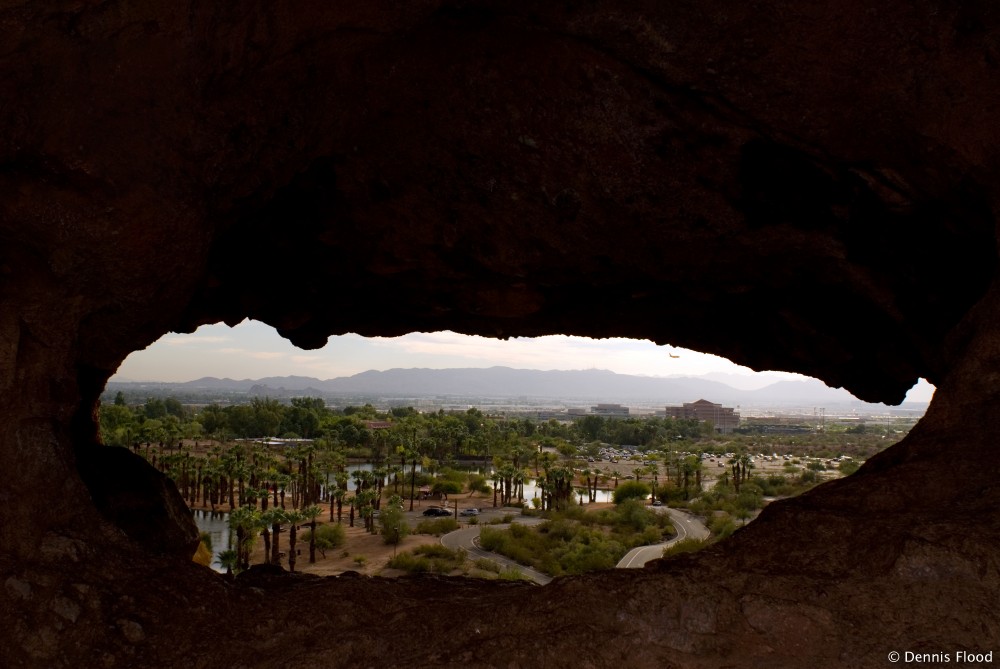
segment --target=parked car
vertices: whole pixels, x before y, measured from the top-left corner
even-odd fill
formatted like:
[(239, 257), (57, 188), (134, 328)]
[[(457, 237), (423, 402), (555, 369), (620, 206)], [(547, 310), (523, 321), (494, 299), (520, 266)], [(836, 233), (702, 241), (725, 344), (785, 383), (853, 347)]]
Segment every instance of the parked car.
[(662, 501), (657, 499), (652, 502), (652, 506), (656, 506), (657, 507), (662, 506)]
[(468, 508), (462, 510), (459, 515), (462, 516), (478, 516), (480, 513), (479, 509), (473, 508)]
[(439, 507), (431, 507), (424, 510), (423, 513), (424, 516), (450, 516), (452, 512), (447, 509)]

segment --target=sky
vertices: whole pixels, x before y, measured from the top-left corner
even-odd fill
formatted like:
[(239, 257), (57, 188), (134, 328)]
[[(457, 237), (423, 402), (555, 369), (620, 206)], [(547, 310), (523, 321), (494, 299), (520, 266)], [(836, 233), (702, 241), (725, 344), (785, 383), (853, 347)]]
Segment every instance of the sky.
[[(561, 335), (503, 340), (457, 334), (452, 332), (415, 333), (393, 338), (367, 338), (352, 334), (331, 337), (325, 348), (309, 351), (299, 349), (278, 335), (272, 327), (248, 319), (232, 329), (224, 324), (206, 325), (191, 334), (167, 334), (146, 349), (132, 353), (119, 368), (112, 380), (182, 382), (205, 377), (256, 379), (271, 376), (308, 376), (323, 380), (356, 374), (364, 371), (397, 368), (447, 368), (504, 366), (524, 369), (561, 370), (604, 369), (623, 374), (650, 376), (699, 376), (709, 374), (730, 374), (730, 379), (718, 379), (749, 391), (780, 379), (804, 377), (782, 372), (757, 373), (719, 356), (655, 344), (647, 340), (613, 339), (596, 340), (583, 337)], [(934, 388), (922, 380), (908, 395), (910, 401), (929, 401)]]

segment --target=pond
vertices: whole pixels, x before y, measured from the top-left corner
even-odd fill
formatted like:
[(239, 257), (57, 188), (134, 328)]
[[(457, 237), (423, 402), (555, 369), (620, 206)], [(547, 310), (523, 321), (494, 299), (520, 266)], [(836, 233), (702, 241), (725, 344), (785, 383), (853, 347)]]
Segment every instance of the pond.
[(193, 510), (193, 518), (200, 533), (207, 532), (211, 538), (213, 558), (210, 568), (221, 573), (225, 573), (225, 569), (220, 565), (216, 556), (220, 552), (230, 547), (230, 532), (228, 522), (229, 514), (225, 512), (215, 512), (199, 510)]
[[(348, 484), (348, 491), (353, 492), (356, 488), (352, 472), (359, 471), (372, 471), (374, 466), (370, 463), (362, 463), (360, 464), (351, 464), (346, 468), (349, 475)], [(540, 494), (540, 490), (537, 486), (533, 477), (529, 476), (524, 483), (524, 500), (529, 501)], [(602, 503), (611, 503), (613, 490), (598, 489), (595, 502)], [(468, 472), (485, 475), (491, 486), (491, 469), (471, 468)], [(410, 465), (406, 466), (405, 472), (400, 476), (405, 483), (410, 472)], [(416, 468), (416, 472), (422, 472), (422, 467), (418, 464)], [(580, 496), (574, 493), (576, 501), (580, 502)], [(391, 483), (391, 477), (387, 477), (387, 485)], [(588, 503), (586, 495), (583, 500), (584, 505)]]

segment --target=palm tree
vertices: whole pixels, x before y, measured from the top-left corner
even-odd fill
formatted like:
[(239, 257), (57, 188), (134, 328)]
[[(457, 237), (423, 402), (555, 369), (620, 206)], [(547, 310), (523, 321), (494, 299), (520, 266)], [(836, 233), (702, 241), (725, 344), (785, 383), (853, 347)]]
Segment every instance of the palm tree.
[(236, 548), (238, 555), (237, 565), (239, 569), (244, 570), (249, 568), (249, 562), (250, 552), (258, 523), (258, 515), (256, 511), (248, 507), (240, 507), (230, 513), (229, 520), (230, 529), (235, 529), (237, 540)]
[(234, 571), (238, 566), (238, 552), (233, 549), (227, 549), (216, 554), (216, 557), (222, 567), (226, 568), (226, 575), (230, 577), (234, 576)]
[(295, 509), (290, 511), (285, 511), (285, 519), (290, 524), (289, 529), (289, 548), (288, 557), (289, 571), (294, 573), (296, 560), (296, 543), (298, 526), (296, 525), (306, 519), (306, 515), (301, 511)]
[(276, 565), (280, 565), (280, 541), (281, 525), (287, 522), (287, 512), (283, 509), (275, 507), (268, 510), (263, 514), (270, 525), (272, 539), (270, 549), (270, 563)]
[[(344, 486), (338, 486), (333, 493), (337, 511), (337, 522), (342, 524), (342, 507), (347, 492), (346, 487), (346, 480)], [(333, 501), (331, 504), (331, 522), (333, 521), (332, 514)]]
[(309, 564), (316, 563), (315, 555), (316, 523), (316, 518), (321, 514), (322, 510), (318, 505), (312, 505), (302, 510), (303, 516), (310, 521), (309, 554)]

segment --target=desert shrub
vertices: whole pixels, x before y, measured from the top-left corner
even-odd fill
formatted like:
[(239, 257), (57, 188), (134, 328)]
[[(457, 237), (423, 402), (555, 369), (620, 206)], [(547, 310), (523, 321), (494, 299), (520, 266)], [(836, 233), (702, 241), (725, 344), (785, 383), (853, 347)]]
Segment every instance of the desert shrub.
[(438, 544), (428, 544), (416, 548), (412, 551), (405, 551), (396, 555), (387, 563), (388, 567), (414, 573), (430, 572), (435, 573), (448, 573), (462, 566), (466, 559), (466, 552), (460, 549), (452, 550)]
[(857, 471), (861, 467), (857, 462), (845, 460), (840, 463), (837, 469), (846, 476), (852, 474)]
[(649, 525), (657, 525), (660, 514), (651, 511), (638, 499), (628, 499), (617, 505), (615, 516), (612, 521), (617, 528), (627, 527), (636, 532), (642, 532)]
[[(329, 549), (338, 548), (342, 546), (346, 543), (346, 536), (345, 531), (342, 525), (338, 523), (318, 525), (316, 529), (316, 548), (319, 549), (323, 557), (326, 556), (325, 551)], [(311, 531), (307, 531), (302, 534), (300, 539), (304, 544), (308, 544), (310, 540)]]
[(803, 470), (797, 479), (800, 484), (814, 483), (820, 479), (819, 478), (816, 472), (812, 470)]
[(661, 557), (669, 557), (680, 554), (687, 553), (696, 552), (709, 545), (709, 542), (701, 540), (688, 538), (677, 542), (665, 548)]
[(410, 534), (410, 527), (406, 521), (402, 508), (397, 505), (390, 504), (382, 512), (379, 518), (380, 528), (380, 532), (385, 543), (390, 544), (397, 544), (403, 539)]
[(708, 519), (707, 526), (715, 539), (721, 539), (727, 537), (733, 533), (737, 528), (734, 518), (726, 513), (724, 513)]
[(494, 561), (486, 558), (480, 558), (474, 561), (475, 568), (484, 571), (492, 572), (497, 574), (501, 573), (502, 569), (500, 565)]
[(201, 543), (207, 550), (211, 555), (213, 548), (213, 544), (210, 532), (200, 532), (199, 539)]
[(415, 534), (426, 534), (435, 536), (439, 536), (458, 529), (460, 524), (452, 517), (447, 518), (443, 518), (425, 519), (420, 521), (414, 530)]
[(470, 474), (468, 477), (468, 489), (472, 492), (477, 492), (483, 494), (488, 494), (492, 492), (492, 489), (489, 485), (485, 476), (478, 474)]
[(431, 571), (431, 562), (429, 559), (415, 555), (407, 551), (399, 553), (395, 556), (387, 563), (387, 567), (404, 571), (411, 573), (423, 573)]
[(517, 569), (509, 568), (499, 572), (498, 579), (501, 580), (515, 581), (530, 580), (529, 578)]

